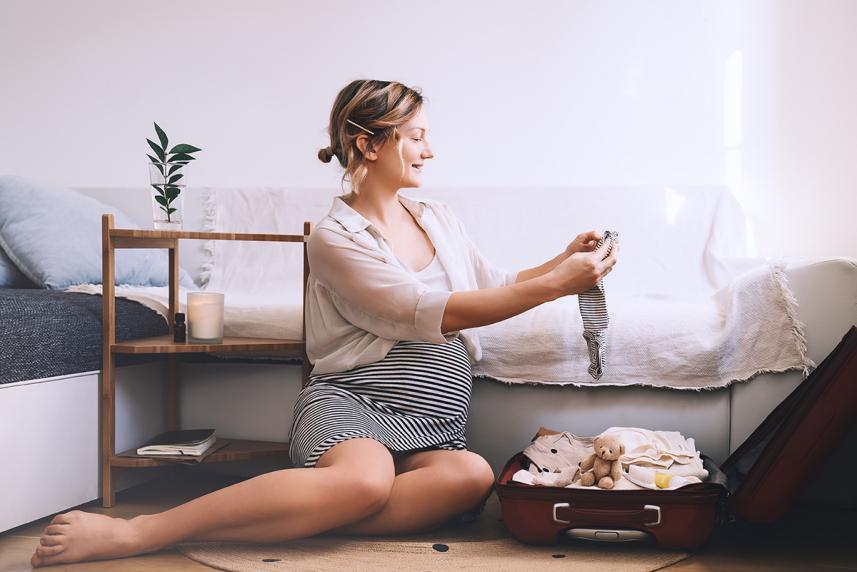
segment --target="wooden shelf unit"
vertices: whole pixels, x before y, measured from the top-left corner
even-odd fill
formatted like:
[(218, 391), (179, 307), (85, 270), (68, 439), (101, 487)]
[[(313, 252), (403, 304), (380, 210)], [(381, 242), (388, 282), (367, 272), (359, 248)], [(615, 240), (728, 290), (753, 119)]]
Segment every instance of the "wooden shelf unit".
[(176, 343), (171, 334), (125, 341), (112, 344), (112, 352), (126, 354), (166, 354), (189, 353), (206, 353), (210, 352), (223, 353), (270, 352), (279, 355), (291, 355), (300, 356), (304, 349), (304, 342), (299, 340), (235, 337), (224, 337), (222, 343), (218, 344)]
[[(115, 371), (114, 354), (165, 354), (167, 375), (168, 430), (179, 429), (178, 376), (178, 354), (207, 353), (288, 357), (302, 357), (302, 387), (308, 384), (310, 366), (306, 351), (306, 323), (302, 320), (302, 339), (296, 340), (235, 337), (225, 337), (220, 344), (177, 343), (173, 341), (173, 320), (168, 318), (169, 335), (115, 342), (115, 250), (130, 248), (163, 248), (169, 250), (168, 263), (169, 317), (173, 317), (179, 307), (179, 239), (230, 240), (301, 243), (303, 248), (303, 294), (304, 298), (309, 271), (306, 243), (312, 230), (312, 223), (304, 222), (303, 235), (177, 231), (124, 229), (115, 228), (113, 214), (103, 214), (102, 219), (102, 263), (103, 285), (102, 308), (102, 336), (101, 417), (100, 452), (102, 483), (102, 503), (105, 508), (114, 506), (113, 470), (117, 468), (130, 468), (167, 466), (176, 463), (155, 458), (131, 458), (117, 455), (115, 449)], [(203, 463), (288, 455), (289, 442), (253, 441), (223, 437), (230, 445), (205, 457)]]
[[(228, 441), (229, 445), (225, 448), (215, 451), (200, 462), (202, 463), (246, 460), (255, 458), (288, 455), (289, 443), (217, 438), (214, 446), (223, 441)], [(176, 461), (168, 461), (152, 458), (123, 457), (119, 455), (133, 454), (136, 449), (131, 449), (118, 455), (113, 455), (110, 460), (111, 466), (128, 468), (141, 467), (153, 467), (174, 465)]]

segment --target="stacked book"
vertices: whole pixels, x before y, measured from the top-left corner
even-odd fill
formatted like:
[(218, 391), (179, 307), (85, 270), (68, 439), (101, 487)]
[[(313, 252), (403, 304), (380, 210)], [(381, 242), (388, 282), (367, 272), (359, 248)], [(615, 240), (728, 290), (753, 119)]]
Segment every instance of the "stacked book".
[(177, 455), (198, 456), (203, 454), (214, 445), (216, 441), (214, 429), (194, 429), (190, 430), (181, 430), (162, 433), (149, 440), (136, 450), (138, 455)]

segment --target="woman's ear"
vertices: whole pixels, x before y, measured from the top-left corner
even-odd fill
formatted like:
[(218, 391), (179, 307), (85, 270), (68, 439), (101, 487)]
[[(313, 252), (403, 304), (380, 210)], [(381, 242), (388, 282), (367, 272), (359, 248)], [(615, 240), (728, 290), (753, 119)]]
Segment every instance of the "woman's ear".
[(361, 152), (364, 157), (368, 160), (373, 160), (377, 159), (377, 153), (369, 143), (369, 137), (366, 135), (358, 135), (356, 142), (357, 147)]

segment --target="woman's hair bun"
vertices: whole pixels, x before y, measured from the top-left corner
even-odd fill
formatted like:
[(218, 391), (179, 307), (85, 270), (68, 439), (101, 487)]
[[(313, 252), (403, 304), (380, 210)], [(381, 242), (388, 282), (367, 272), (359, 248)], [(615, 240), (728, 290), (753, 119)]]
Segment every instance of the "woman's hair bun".
[(329, 163), (333, 156), (333, 152), (330, 146), (319, 150), (318, 157), (321, 161), (325, 163)]

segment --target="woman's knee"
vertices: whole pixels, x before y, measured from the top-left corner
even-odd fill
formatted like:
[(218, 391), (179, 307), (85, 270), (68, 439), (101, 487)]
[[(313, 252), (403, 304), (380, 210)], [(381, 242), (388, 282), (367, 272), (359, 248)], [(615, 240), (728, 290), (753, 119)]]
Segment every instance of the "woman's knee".
[(368, 512), (380, 510), (387, 502), (391, 493), (395, 476), (395, 469), (392, 455), (386, 447), (376, 440), (369, 438), (353, 438), (337, 444), (322, 456), (316, 466), (320, 468), (327, 467), (332, 470), (332, 479), (335, 479), (335, 485), (347, 498), (356, 500)]
[(468, 490), (477, 495), (487, 495), (493, 486), (495, 480), (495, 476), (492, 468), (488, 462), (481, 456), (471, 451), (461, 451), (456, 463), (455, 474), (458, 481)]

